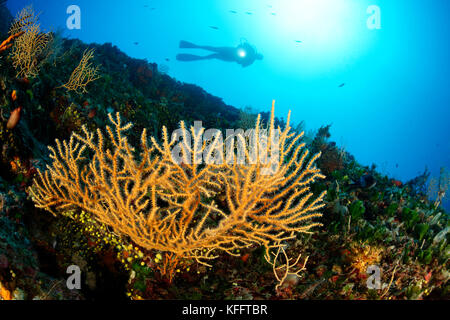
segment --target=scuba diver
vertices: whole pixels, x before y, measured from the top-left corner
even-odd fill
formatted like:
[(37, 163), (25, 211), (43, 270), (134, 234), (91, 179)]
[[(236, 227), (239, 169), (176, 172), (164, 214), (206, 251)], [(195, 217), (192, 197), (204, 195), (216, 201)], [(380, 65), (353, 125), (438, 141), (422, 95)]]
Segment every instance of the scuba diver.
[(217, 59), (229, 62), (236, 62), (244, 67), (251, 65), (256, 60), (262, 60), (263, 56), (259, 53), (257, 53), (256, 49), (252, 46), (246, 41), (242, 41), (237, 47), (224, 47), (202, 46), (181, 40), (178, 47), (182, 48), (201, 49), (210, 51), (214, 52), (212, 54), (205, 56), (201, 56), (189, 54), (178, 54), (175, 58), (179, 61), (193, 61), (202, 60)]

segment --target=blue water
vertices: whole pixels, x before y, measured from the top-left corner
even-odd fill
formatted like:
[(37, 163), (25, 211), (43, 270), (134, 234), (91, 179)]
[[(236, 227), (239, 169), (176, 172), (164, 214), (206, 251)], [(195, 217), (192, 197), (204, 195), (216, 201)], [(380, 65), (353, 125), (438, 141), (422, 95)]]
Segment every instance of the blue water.
[[(49, 30), (63, 28), (65, 36), (98, 43), (111, 42), (129, 55), (167, 66), (168, 74), (183, 82), (194, 83), (236, 107), (252, 106), (256, 111), (268, 111), (272, 100), (276, 99), (276, 115), (282, 118), (291, 109), (294, 122), (305, 121), (307, 131), (331, 123), (332, 139), (351, 153), (364, 165), (377, 164), (380, 171), (404, 182), (423, 172), (427, 165), (433, 176), (438, 176), (440, 167), (450, 168), (450, 143), (449, 139), (450, 99), (449, 81), (450, 69), (450, 20), (450, 1), (446, 0), (239, 0), (182, 0), (96, 1), (34, 0), (35, 11), (43, 11), (40, 19), (42, 28)], [(207, 53), (183, 51), (178, 48), (178, 42), (183, 39), (204, 45), (223, 46), (235, 46), (245, 37), (265, 58), (246, 68), (234, 63), (212, 60), (185, 63), (175, 60), (176, 53)], [(73, 3), (81, 8), (81, 30), (67, 30), (66, 25), (66, 8)], [(370, 5), (377, 5), (381, 11), (381, 29), (368, 29), (366, 22), (370, 15), (366, 11)], [(31, 2), (25, 0), (9, 0), (8, 5), (13, 14)]]

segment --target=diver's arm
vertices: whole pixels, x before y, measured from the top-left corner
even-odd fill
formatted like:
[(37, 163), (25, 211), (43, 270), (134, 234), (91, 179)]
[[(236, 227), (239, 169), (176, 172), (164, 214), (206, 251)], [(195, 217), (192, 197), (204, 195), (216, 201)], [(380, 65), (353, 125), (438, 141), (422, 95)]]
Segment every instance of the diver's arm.
[(250, 66), (252, 63), (253, 65), (254, 60), (247, 60), (245, 61), (241, 61), (240, 64), (241, 64), (243, 68)]

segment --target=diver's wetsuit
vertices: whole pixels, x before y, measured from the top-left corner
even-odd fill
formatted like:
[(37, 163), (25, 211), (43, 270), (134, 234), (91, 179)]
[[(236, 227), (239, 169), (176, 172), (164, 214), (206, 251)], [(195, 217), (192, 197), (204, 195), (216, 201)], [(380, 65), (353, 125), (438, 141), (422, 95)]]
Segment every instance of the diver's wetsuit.
[(255, 49), (247, 43), (243, 43), (237, 47), (222, 47), (204, 46), (196, 45), (192, 43), (185, 41), (180, 41), (179, 48), (188, 48), (201, 49), (210, 51), (215, 52), (211, 54), (206, 56), (201, 56), (189, 54), (178, 54), (176, 57), (177, 60), (182, 61), (191, 61), (202, 60), (217, 59), (230, 62), (236, 62), (244, 67), (251, 65), (256, 59), (262, 59), (261, 55), (256, 53)]

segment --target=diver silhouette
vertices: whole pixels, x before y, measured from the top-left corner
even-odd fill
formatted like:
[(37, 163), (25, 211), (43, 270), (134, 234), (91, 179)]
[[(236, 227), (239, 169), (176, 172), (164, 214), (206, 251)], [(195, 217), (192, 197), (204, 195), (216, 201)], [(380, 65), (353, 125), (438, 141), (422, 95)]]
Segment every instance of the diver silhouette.
[(192, 61), (203, 60), (216, 59), (225, 61), (230, 62), (236, 62), (244, 67), (251, 65), (256, 60), (262, 60), (263, 56), (259, 53), (257, 53), (255, 48), (246, 41), (242, 41), (237, 47), (224, 47), (202, 46), (198, 45), (182, 40), (179, 44), (179, 48), (201, 49), (210, 51), (215, 52), (211, 54), (206, 56), (201, 56), (190, 54), (179, 54), (175, 57), (179, 61)]

